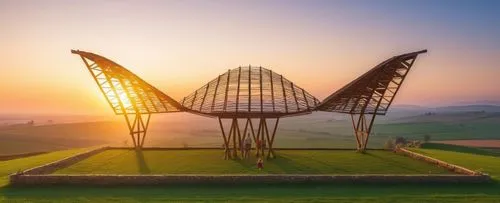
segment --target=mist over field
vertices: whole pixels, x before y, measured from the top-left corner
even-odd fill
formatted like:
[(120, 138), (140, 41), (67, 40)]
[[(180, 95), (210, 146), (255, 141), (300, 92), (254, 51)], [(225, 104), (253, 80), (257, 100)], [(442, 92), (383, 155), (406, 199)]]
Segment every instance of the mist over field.
[[(0, 154), (14, 154), (47, 151), (108, 144), (115, 146), (132, 146), (125, 122), (121, 116), (67, 116), (59, 115), (53, 116), (6, 115), (1, 116), (0, 127)], [(500, 107), (493, 105), (479, 105), (453, 106), (432, 108), (406, 105), (396, 106), (385, 116), (378, 116), (369, 142), (369, 148), (382, 148), (386, 140), (400, 136), (408, 139), (422, 140), (425, 135), (430, 135), (432, 140), (500, 139), (500, 135), (496, 129), (500, 119)], [(330, 148), (354, 148), (355, 144), (350, 117), (346, 115), (321, 112), (315, 112), (305, 116), (281, 118), (276, 135), (275, 147), (298, 147), (309, 148), (313, 147)], [(219, 147), (223, 144), (217, 119), (184, 113), (153, 114), (145, 143), (145, 146), (180, 147)], [(31, 120), (35, 120), (33, 125), (22, 124)], [(268, 125), (273, 126), (275, 121), (270, 119)], [(229, 126), (229, 122), (225, 120), (224, 125)], [(258, 124), (255, 119), (254, 125)]]

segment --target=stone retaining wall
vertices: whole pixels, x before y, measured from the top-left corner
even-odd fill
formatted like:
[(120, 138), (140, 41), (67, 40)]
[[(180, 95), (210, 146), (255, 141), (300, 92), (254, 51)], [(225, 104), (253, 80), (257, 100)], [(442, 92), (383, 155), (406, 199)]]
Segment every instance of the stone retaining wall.
[(397, 152), (405, 155), (406, 156), (419, 160), (427, 162), (438, 166), (441, 167), (447, 168), (449, 170), (459, 174), (472, 175), (484, 175), (484, 174), (477, 172), (471, 170), (466, 168), (448, 163), (434, 158), (430, 157), (402, 148), (399, 148), (395, 150), (397, 151)]
[(491, 177), (482, 175), (473, 176), (457, 175), (19, 175), (10, 177), (10, 184), (14, 186), (29, 185), (86, 185), (109, 186), (136, 185), (164, 185), (187, 184), (225, 184), (230, 185), (254, 183), (264, 184), (277, 183), (473, 183), (488, 182)]
[[(141, 149), (144, 151), (151, 150), (224, 150), (224, 148), (220, 147), (145, 147)], [(358, 149), (352, 148), (291, 148), (273, 147), (273, 150), (308, 150), (306, 151), (315, 150), (325, 150), (340, 151), (351, 150), (355, 152)], [(110, 149), (131, 150), (135, 150), (135, 148), (131, 147), (114, 147), (112, 146), (108, 148)], [(371, 151), (374, 150), (380, 151), (382, 150), (386, 151), (386, 149), (375, 148), (373, 149), (366, 149)], [(252, 147), (252, 150), (255, 150), (255, 147)]]
[(103, 147), (99, 147), (67, 158), (47, 164), (26, 170), (24, 171), (20, 174), (14, 174), (10, 176), (23, 175), (34, 175), (49, 174), (54, 172), (58, 170), (69, 166), (85, 159), (108, 149), (110, 147), (104, 146)]

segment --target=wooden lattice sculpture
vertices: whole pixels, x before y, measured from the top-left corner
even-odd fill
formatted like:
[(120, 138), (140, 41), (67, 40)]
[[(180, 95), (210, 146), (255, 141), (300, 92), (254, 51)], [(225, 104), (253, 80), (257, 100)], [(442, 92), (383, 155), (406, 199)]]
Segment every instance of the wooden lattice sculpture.
[[(226, 158), (237, 156), (238, 150), (242, 150), (242, 142), (248, 132), (252, 134), (256, 145), (258, 149), (257, 156), (264, 153), (264, 147), (259, 147), (267, 142), (268, 148), (268, 157), (274, 156), (272, 148), (276, 130), (280, 117), (300, 115), (311, 113), (319, 102), (315, 97), (277, 73), (265, 68), (248, 66), (230, 70), (214, 79), (193, 93), (183, 99), (182, 104), (189, 112), (219, 118), (221, 128), (226, 152)], [(221, 119), (231, 119), (231, 126), (227, 138), (223, 127)], [(266, 120), (271, 118), (276, 119), (275, 125), (270, 136)], [(244, 119), (246, 123), (243, 132), (242, 137), (238, 123), (238, 118)], [(256, 134), (252, 122), (252, 118), (259, 119), (259, 123)], [(232, 155), (230, 152), (230, 145), (232, 145)]]
[[(115, 113), (125, 116), (135, 147), (139, 148), (143, 146), (151, 114), (185, 111), (192, 113), (218, 118), (224, 140), (225, 158), (238, 157), (238, 150), (243, 150), (242, 143), (248, 133), (251, 134), (258, 149), (257, 156), (264, 156), (264, 143), (268, 144), (267, 157), (274, 157), (273, 145), (277, 127), (281, 117), (309, 114), (313, 111), (324, 111), (350, 114), (359, 151), (365, 151), (368, 140), (376, 115), (385, 115), (387, 111), (418, 55), (427, 51), (425, 50), (396, 56), (383, 62), (320, 102), (315, 97), (282, 76), (262, 67), (241, 67), (230, 70), (211, 81), (182, 100), (182, 105), (115, 62), (93, 53), (72, 50), (72, 54), (79, 54)], [(231, 126), (227, 137), (221, 119), (231, 119)], [(242, 136), (237, 119), (245, 119), (245, 125)], [(266, 119), (276, 119), (271, 134)], [(258, 126), (254, 128), (252, 119), (259, 119)]]
[[(393, 57), (383, 62), (345, 86), (332, 94), (325, 99), (317, 106), (316, 110), (349, 114), (351, 115), (358, 150), (362, 151), (366, 150), (369, 137), (373, 124), (376, 115), (385, 115), (389, 107), (393, 101), (404, 80), (408, 74), (418, 55), (427, 52), (427, 50), (423, 50), (417, 52), (409, 53)], [(364, 116), (371, 115), (368, 119)], [(357, 120), (354, 116), (358, 116)]]
[(183, 108), (179, 103), (143, 80), (125, 68), (114, 62), (106, 58), (93, 53), (76, 50), (72, 50), (72, 54), (78, 54), (81, 58), (116, 115), (124, 115), (133, 141), (134, 147), (138, 148), (142, 148), (149, 124), (151, 114), (158, 113), (177, 112), (182, 110)]

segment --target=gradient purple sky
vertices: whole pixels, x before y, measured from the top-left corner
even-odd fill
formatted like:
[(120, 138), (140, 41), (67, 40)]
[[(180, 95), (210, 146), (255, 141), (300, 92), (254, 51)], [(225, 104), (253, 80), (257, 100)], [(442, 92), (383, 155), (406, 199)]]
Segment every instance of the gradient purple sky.
[(394, 55), (428, 48), (428, 53), (419, 58), (396, 99), (394, 104), (444, 105), (482, 100), (500, 100), (500, 1), (241, 1), (16, 1), (2, 0), (0, 4), (0, 113), (94, 113), (111, 112), (80, 59), (70, 53), (70, 49), (79, 49), (103, 55), (122, 65), (173, 97), (179, 100), (228, 69), (250, 64), (263, 66), (283, 75), (316, 96), (321, 100), (382, 61)]

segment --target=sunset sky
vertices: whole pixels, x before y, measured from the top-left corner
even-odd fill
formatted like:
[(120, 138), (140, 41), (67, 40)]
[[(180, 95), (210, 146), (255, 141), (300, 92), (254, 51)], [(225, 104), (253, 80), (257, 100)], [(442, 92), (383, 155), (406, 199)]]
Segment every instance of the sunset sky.
[(0, 113), (112, 114), (111, 110), (79, 57), (70, 53), (71, 48), (97, 53), (111, 59), (127, 68), (177, 100), (181, 99), (225, 71), (243, 65), (260, 65), (283, 75), (321, 100), (382, 61), (394, 55), (428, 48), (428, 53), (420, 56), (396, 99), (394, 104), (443, 105), (486, 100), (500, 101), (500, 1), (284, 1), (40, 1), (17, 1), (1, 0), (0, 6)]

